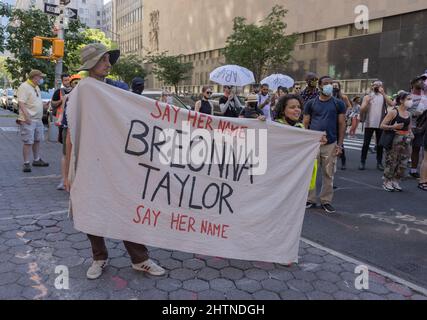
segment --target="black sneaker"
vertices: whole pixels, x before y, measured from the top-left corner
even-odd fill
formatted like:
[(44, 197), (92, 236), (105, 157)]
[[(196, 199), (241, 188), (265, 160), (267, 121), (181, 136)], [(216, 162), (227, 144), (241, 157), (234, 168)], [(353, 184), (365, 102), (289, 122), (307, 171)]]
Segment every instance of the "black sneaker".
[(380, 171), (384, 171), (384, 166), (380, 163), (377, 164), (377, 169)]
[(359, 167), (359, 170), (363, 171), (366, 170), (366, 163), (362, 162), (361, 163)]
[(40, 159), (36, 161), (33, 161), (33, 166), (36, 167), (49, 167), (49, 163), (44, 162), (42, 159)]
[(412, 172), (411, 171), (410, 176), (415, 179), (420, 179), (420, 174), (417, 172)]
[(31, 165), (29, 163), (25, 163), (23, 166), (23, 172), (26, 173), (31, 173), (32, 171)]
[(311, 209), (316, 208), (316, 204), (309, 202), (307, 202), (306, 205), (306, 209)]
[(336, 209), (330, 204), (322, 204), (322, 209), (326, 211), (329, 215), (330, 214), (336, 213)]

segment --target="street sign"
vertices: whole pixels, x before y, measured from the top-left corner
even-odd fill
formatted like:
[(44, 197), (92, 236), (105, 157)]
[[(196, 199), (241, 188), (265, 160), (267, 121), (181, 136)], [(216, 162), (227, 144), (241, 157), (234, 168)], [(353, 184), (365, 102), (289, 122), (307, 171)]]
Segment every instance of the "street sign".
[(44, 5), (44, 11), (45, 13), (53, 15), (57, 15), (58, 16), (60, 14), (58, 5), (46, 3)]
[[(48, 14), (59, 16), (60, 14), (60, 6), (52, 4), (46, 3), (45, 4), (45, 8), (44, 12)], [(65, 14), (68, 18), (76, 20), (78, 19), (78, 9), (68, 8), (69, 7), (65, 8)]]
[(364, 58), (363, 67), (363, 74), (368, 73), (369, 67), (369, 58), (365, 59)]
[(70, 19), (72, 19), (77, 20), (78, 18), (78, 11), (77, 9), (67, 8), (66, 9), (66, 16)]

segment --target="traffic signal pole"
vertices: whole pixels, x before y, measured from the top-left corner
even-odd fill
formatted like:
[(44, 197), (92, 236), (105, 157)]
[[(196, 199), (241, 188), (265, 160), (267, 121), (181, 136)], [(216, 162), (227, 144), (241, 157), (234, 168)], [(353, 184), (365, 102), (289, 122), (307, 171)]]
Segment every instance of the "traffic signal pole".
[[(64, 40), (65, 36), (64, 23), (64, 18), (65, 6), (61, 0), (60, 9), (60, 14), (57, 20), (57, 23), (56, 27), (58, 31), (58, 39), (60, 40)], [(63, 58), (61, 57), (62, 58), (58, 59), (56, 64), (55, 71), (55, 89), (59, 89), (61, 86), (61, 76), (63, 72)]]

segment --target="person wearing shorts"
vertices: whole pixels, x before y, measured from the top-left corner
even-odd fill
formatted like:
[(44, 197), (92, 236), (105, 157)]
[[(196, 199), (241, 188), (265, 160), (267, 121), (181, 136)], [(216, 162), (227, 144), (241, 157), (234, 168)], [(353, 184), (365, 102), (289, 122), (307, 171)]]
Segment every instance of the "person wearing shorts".
[(33, 154), (33, 167), (47, 167), (50, 165), (43, 161), (40, 156), (40, 145), (43, 140), (44, 142), (44, 126), (42, 120), (44, 107), (39, 86), (44, 83), (45, 74), (38, 70), (32, 70), (29, 74), (27, 82), (22, 83), (18, 90), (17, 95), (19, 107), (19, 115), (17, 121), (20, 127), (20, 132), (23, 144), (23, 155), (24, 159), (23, 172), (28, 173), (32, 171), (30, 161), (31, 151)]

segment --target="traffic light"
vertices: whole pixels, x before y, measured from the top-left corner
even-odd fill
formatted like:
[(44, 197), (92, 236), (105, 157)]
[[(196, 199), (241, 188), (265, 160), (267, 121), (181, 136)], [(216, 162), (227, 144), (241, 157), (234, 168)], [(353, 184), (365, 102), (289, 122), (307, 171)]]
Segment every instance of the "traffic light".
[[(63, 40), (56, 38), (50, 38), (38, 36), (33, 38), (32, 49), (32, 55), (36, 58), (48, 60), (52, 60), (54, 61), (64, 57), (65, 50), (64, 45), (64, 40)], [(49, 56), (44, 56), (43, 53), (43, 42), (44, 40), (49, 41), (52, 45), (52, 54)]]
[(43, 54), (43, 41), (41, 38), (37, 37), (35, 37), (34, 39), (33, 37), (32, 51), (32, 55), (35, 56), (42, 56)]
[(52, 53), (55, 58), (62, 58), (64, 55), (64, 40), (56, 39), (52, 41)]

